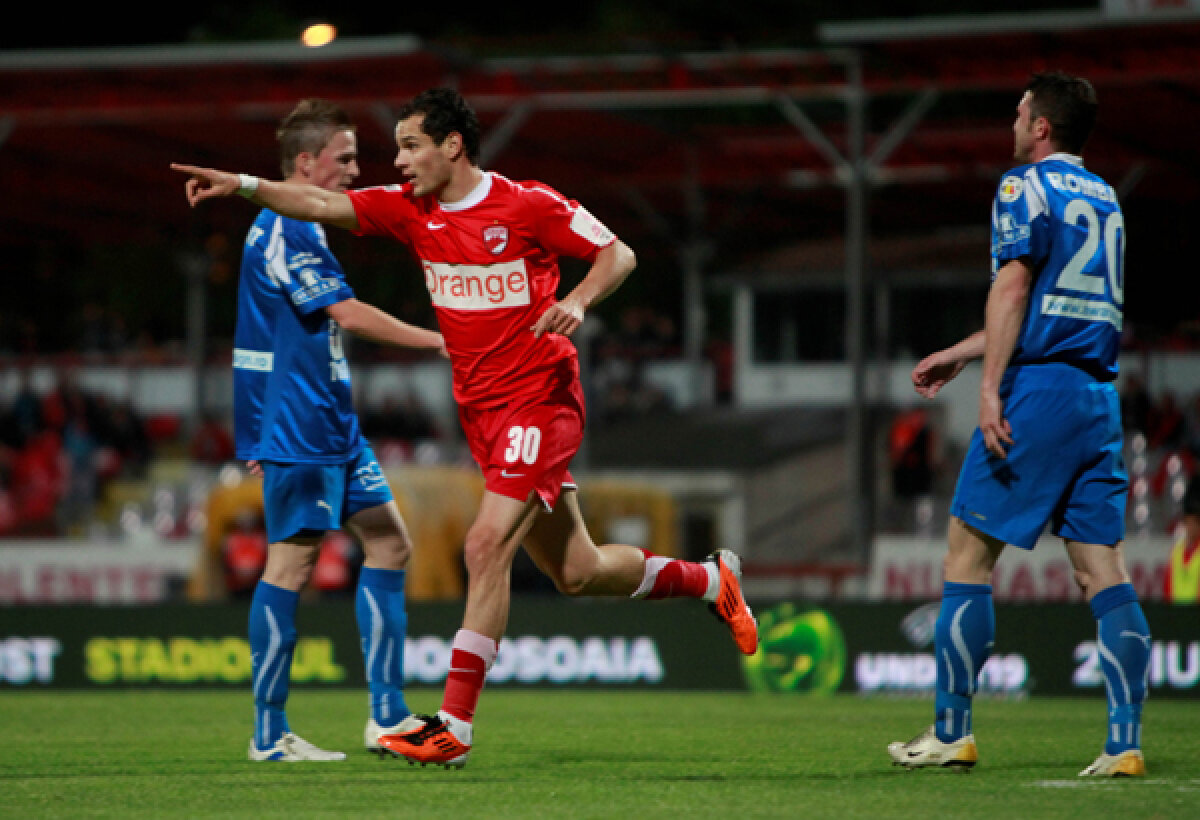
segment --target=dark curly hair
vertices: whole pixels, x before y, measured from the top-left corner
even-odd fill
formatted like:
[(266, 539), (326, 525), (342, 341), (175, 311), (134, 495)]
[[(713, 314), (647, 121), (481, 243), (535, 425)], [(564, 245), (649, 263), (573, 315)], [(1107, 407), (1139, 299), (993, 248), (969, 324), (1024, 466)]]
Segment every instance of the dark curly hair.
[(403, 120), (418, 114), (424, 115), (421, 130), (439, 145), (452, 133), (457, 133), (461, 136), (468, 159), (474, 164), (478, 164), (480, 155), (481, 129), (476, 113), (458, 92), (449, 88), (436, 88), (423, 91), (400, 109), (398, 119)]

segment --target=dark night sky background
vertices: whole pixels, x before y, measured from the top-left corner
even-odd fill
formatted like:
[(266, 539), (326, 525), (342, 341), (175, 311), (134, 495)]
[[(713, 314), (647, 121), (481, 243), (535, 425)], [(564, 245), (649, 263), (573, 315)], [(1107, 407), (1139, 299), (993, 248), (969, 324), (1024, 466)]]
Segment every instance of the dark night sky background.
[[(1, 49), (75, 48), (157, 44), (294, 39), (307, 21), (327, 20), (337, 25), (343, 37), (366, 37), (413, 34), (432, 44), (468, 48), (483, 53), (523, 53), (538, 50), (637, 50), (655, 46), (704, 49), (727, 47), (803, 46), (814, 42), (816, 24), (823, 21), (958, 15), (974, 12), (1007, 13), (1046, 9), (1048, 4), (1034, 0), (951, 2), (935, 0), (812, 0), (752, 0), (740, 4), (710, 0), (598, 0), (589, 3), (559, 4), (548, 14), (531, 10), (530, 5), (499, 2), (460, 2), (443, 6), (435, 4), (276, 2), (161, 4), (134, 13), (110, 4), (89, 4), (50, 19), (32, 8), (9, 10), (0, 40)], [(1098, 8), (1098, 0), (1057, 0), (1053, 9)]]

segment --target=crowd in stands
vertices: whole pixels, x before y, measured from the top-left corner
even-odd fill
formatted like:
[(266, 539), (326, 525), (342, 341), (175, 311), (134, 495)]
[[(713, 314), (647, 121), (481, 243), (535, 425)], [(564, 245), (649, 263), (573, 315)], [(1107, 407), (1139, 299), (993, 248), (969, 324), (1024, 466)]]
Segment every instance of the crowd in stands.
[(1126, 431), (1140, 433), (1146, 437), (1147, 448), (1151, 450), (1165, 450), (1186, 451), (1192, 456), (1200, 456), (1200, 391), (1188, 398), (1187, 402), (1181, 405), (1177, 394), (1171, 390), (1164, 391), (1155, 399), (1148, 391), (1140, 375), (1133, 373), (1126, 376), (1122, 391), (1122, 416)]
[(1121, 395), (1123, 421), (1128, 442), (1136, 442), (1136, 451), (1144, 466), (1143, 482), (1140, 486), (1135, 475), (1134, 496), (1164, 509), (1165, 525), (1151, 527), (1156, 531), (1173, 529), (1178, 519), (1178, 505), (1184, 488), (1190, 479), (1200, 474), (1200, 390), (1182, 402), (1175, 392), (1168, 390), (1153, 398), (1139, 374), (1131, 373), (1125, 377)]
[[(31, 367), (22, 364), (6, 369), (10, 379), (5, 394), (0, 394), (0, 537), (57, 537), (82, 534), (93, 521), (106, 487), (115, 479), (145, 480), (151, 461), (169, 446), (171, 456), (187, 458), (194, 465), (218, 468), (237, 460), (231, 425), (220, 413), (206, 413), (186, 431), (183, 419), (173, 414), (144, 416), (127, 400), (114, 400), (104, 393), (86, 390), (79, 384), (73, 367), (55, 368), (52, 387), (38, 391)], [(392, 397), (361, 415), (364, 431), (388, 464), (430, 460), (417, 449), (420, 442), (440, 440), (445, 434), (432, 414), (413, 395)]]
[(18, 370), (18, 386), (11, 400), (0, 411), (0, 535), (58, 535), (85, 524), (105, 482), (117, 476), (142, 474), (152, 457), (152, 446), (143, 420), (129, 402), (111, 402), (106, 396), (82, 390), (69, 371), (61, 371), (53, 388), (42, 395), (34, 391), (28, 370)]

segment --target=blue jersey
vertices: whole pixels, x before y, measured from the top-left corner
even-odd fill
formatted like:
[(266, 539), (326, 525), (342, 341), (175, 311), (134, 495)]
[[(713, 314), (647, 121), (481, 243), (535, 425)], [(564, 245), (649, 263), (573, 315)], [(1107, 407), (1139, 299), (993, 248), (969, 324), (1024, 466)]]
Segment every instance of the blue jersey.
[(1115, 380), (1123, 311), (1125, 226), (1114, 190), (1101, 178), (1083, 168), (1081, 158), (1058, 152), (1036, 163), (1015, 168), (1004, 175), (994, 200), (992, 216), (992, 244), (993, 276), (1006, 262), (1023, 257), (1034, 271), (1030, 302), (1009, 366), (1055, 362), (1074, 365), (1102, 381)]
[(233, 368), (235, 441), (238, 458), (291, 463), (336, 464), (353, 459), (365, 445), (353, 406), (350, 373), (344, 354), (339, 325), (328, 316), (324, 308), (353, 297), (340, 266), (326, 244), (325, 235), (320, 225), (286, 218), (264, 208), (249, 232), (245, 243), (240, 276)]

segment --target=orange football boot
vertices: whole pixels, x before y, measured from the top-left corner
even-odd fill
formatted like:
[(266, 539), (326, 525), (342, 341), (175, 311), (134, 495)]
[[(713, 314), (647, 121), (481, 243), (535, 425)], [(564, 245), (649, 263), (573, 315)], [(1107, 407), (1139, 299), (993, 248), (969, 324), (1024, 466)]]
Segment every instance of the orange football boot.
[(402, 757), (413, 763), (442, 765), (446, 768), (461, 768), (465, 765), (471, 746), (460, 741), (440, 716), (415, 715), (423, 724), (418, 728), (399, 733), (382, 735), (378, 739), (379, 746), (395, 756)]
[(728, 550), (720, 550), (709, 557), (717, 564), (720, 577), (720, 585), (716, 600), (708, 605), (715, 615), (728, 626), (739, 649), (743, 654), (752, 655), (757, 651), (758, 641), (758, 627), (755, 619), (742, 594), (740, 583), (740, 560), (736, 554)]

